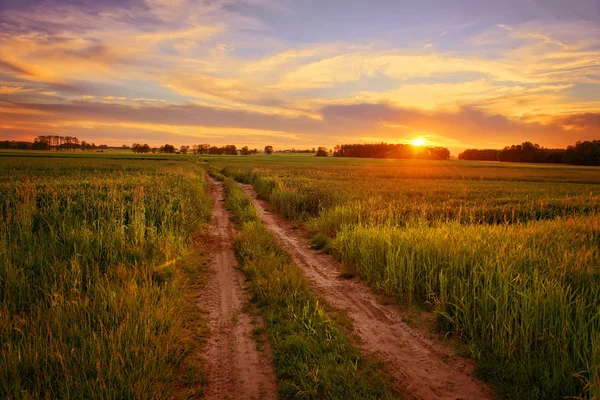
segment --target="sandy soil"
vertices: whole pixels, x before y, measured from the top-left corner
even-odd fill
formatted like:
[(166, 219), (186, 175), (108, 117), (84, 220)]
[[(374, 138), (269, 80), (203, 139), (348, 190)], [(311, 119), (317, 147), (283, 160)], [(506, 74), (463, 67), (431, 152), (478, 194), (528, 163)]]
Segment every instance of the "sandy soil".
[(256, 324), (257, 318), (241, 311), (243, 307), (248, 302), (248, 297), (244, 290), (244, 278), (242, 272), (234, 268), (237, 264), (232, 246), (234, 235), (233, 228), (229, 220), (229, 214), (224, 205), (224, 193), (220, 183), (209, 177), (209, 191), (215, 202), (209, 228), (209, 234), (205, 241), (206, 249), (210, 257), (210, 273), (206, 287), (199, 301), (200, 305), (208, 311), (208, 324), (211, 334), (206, 346), (205, 356), (208, 366), (208, 386), (205, 398), (212, 399), (277, 399), (277, 387), (270, 349), (266, 344), (257, 349), (257, 342), (252, 336), (253, 330), (263, 323)]
[(453, 354), (452, 350), (438, 341), (427, 338), (422, 331), (410, 327), (402, 321), (402, 313), (395, 305), (383, 305), (379, 297), (362, 282), (355, 280), (347, 280), (340, 278), (340, 273), (346, 269), (330, 255), (312, 250), (305, 230), (296, 228), (292, 223), (276, 214), (269, 212), (269, 206), (266, 201), (258, 199), (252, 185), (242, 185), (243, 191), (252, 198), (262, 220), (274, 234), (280, 243), (291, 255), (295, 263), (303, 268), (312, 286), (334, 307), (347, 313), (360, 340), (358, 344), (362, 351), (374, 355), (384, 361), (386, 370), (402, 383), (407, 395), (422, 399), (485, 399), (492, 398), (490, 389), (472, 376), (472, 363)]

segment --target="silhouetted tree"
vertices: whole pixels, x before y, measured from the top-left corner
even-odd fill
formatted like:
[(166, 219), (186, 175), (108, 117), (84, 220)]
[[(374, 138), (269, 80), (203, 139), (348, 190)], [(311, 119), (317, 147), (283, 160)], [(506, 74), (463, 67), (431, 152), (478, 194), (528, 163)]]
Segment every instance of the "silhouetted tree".
[(326, 148), (324, 147), (318, 147), (316, 154), (317, 157), (327, 157), (329, 154)]
[(245, 146), (243, 147), (239, 150), (239, 153), (242, 155), (250, 155), (251, 153), (248, 147), (249, 146)]
[(462, 160), (470, 160), (491, 161), (498, 161), (498, 155), (501, 150), (495, 149), (467, 149), (459, 154), (458, 158)]
[(174, 146), (169, 144), (166, 144), (160, 148), (161, 153), (166, 153), (171, 154), (175, 152), (175, 148)]
[(50, 143), (50, 137), (46, 136), (38, 136), (34, 141), (32, 148), (35, 150), (50, 150), (50, 146), (49, 141)]
[(237, 149), (235, 145), (226, 145), (224, 149), (224, 154), (231, 155), (237, 155)]
[(265, 154), (269, 155), (273, 153), (273, 146), (269, 145), (267, 146), (265, 146), (264, 150)]
[(209, 144), (201, 144), (197, 145), (197, 152), (200, 154), (209, 154), (209, 151), (211, 147)]
[(406, 144), (394, 144), (381, 143), (377, 144), (348, 144), (335, 146), (334, 156), (341, 157), (355, 157), (378, 158), (409, 159), (427, 159), (444, 160), (450, 158), (450, 153), (448, 149), (441, 147), (426, 147), (414, 146)]
[(429, 147), (428, 150), (429, 150), (429, 154), (431, 159), (444, 160), (448, 160), (450, 157), (450, 152), (447, 148), (441, 147)]
[(567, 163), (577, 165), (587, 165), (594, 166), (600, 165), (600, 140), (595, 140), (591, 141), (585, 141), (583, 142), (579, 141), (573, 146), (568, 146), (563, 157)]
[(529, 142), (523, 142), (522, 144), (518, 145), (507, 146), (498, 153), (498, 160), (504, 162), (542, 163), (555, 162), (557, 161), (562, 162), (565, 151), (564, 149), (547, 149), (540, 146), (540, 145)]

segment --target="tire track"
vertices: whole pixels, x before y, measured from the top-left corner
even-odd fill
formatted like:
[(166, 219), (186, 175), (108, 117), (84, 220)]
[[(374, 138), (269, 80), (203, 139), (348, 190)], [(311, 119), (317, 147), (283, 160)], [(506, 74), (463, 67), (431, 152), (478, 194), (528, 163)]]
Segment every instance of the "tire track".
[(402, 315), (396, 307), (383, 305), (368, 287), (359, 282), (341, 279), (339, 275), (345, 268), (331, 256), (312, 250), (306, 236), (306, 231), (299, 229), (292, 229), (292, 225), (288, 220), (268, 211), (268, 202), (259, 199), (252, 185), (240, 184), (245, 193), (251, 198), (265, 225), (273, 232), (280, 243), (290, 254), (297, 265), (302, 267), (311, 284), (333, 307), (345, 311), (352, 321), (354, 329), (360, 338), (359, 348), (367, 353), (375, 355), (384, 361), (386, 370), (402, 383), (409, 395), (422, 399), (487, 399), (492, 398), (490, 389), (472, 376), (472, 362), (455, 356), (449, 350), (402, 322)]
[(235, 268), (237, 264), (233, 249), (234, 231), (229, 219), (229, 214), (224, 205), (224, 194), (221, 183), (207, 176), (209, 192), (215, 201), (205, 246), (210, 256), (210, 275), (206, 286), (199, 300), (201, 306), (208, 310), (208, 323), (211, 333), (206, 346), (205, 356), (208, 366), (208, 386), (205, 398), (212, 399), (277, 399), (277, 386), (270, 348), (265, 344), (260, 352), (252, 335), (254, 328), (252, 317), (241, 310), (248, 300), (243, 283), (243, 274)]

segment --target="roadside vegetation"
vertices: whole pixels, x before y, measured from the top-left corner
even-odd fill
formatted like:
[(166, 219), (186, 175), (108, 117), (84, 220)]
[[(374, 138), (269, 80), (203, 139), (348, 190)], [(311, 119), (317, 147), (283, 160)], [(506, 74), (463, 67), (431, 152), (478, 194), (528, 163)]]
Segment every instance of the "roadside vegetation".
[(183, 364), (193, 345), (190, 335), (200, 335), (189, 324), (184, 313), (189, 310), (184, 289), (186, 278), (196, 273), (198, 268), (185, 263), (197, 255), (191, 247), (192, 236), (210, 215), (211, 202), (204, 190), (205, 180), (200, 169), (190, 164), (183, 168), (176, 162), (168, 162), (97, 159), (62, 159), (58, 162), (42, 158), (2, 157), (0, 161), (0, 342), (0, 397), (9, 399), (32, 398), (170, 398), (175, 384), (185, 386), (178, 375), (187, 369)]
[(350, 341), (342, 326), (331, 317), (326, 307), (311, 291), (302, 270), (292, 262), (288, 254), (278, 246), (273, 236), (260, 220), (252, 203), (234, 180), (220, 176), (214, 169), (210, 173), (223, 180), (226, 193), (226, 203), (239, 232), (234, 245), (241, 268), (247, 277), (251, 291), (266, 324), (268, 338), (273, 352), (276, 371), (280, 387), (279, 392), (280, 398), (327, 398), (334, 399), (397, 398), (397, 394), (384, 377), (381, 364), (364, 358)]
[(567, 396), (600, 398), (600, 220), (598, 216), (600, 171), (580, 168), (576, 177), (572, 167), (499, 168), (487, 163), (477, 167), (462, 163), (379, 163), (368, 165), (331, 164), (294, 166), (281, 163), (250, 164), (217, 162), (227, 176), (249, 183), (283, 216), (301, 221), (313, 232), (316, 245), (335, 255), (380, 291), (395, 296), (400, 304), (413, 304), (431, 309), (437, 314), (440, 333), (454, 335), (466, 342), (481, 377), (492, 382), (500, 395), (511, 398), (562, 398)]

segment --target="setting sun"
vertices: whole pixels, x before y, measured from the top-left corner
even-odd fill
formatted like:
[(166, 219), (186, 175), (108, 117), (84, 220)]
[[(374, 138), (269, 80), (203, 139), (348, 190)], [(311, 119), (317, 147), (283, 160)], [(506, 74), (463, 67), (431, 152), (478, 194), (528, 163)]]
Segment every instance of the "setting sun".
[(424, 146), (426, 142), (424, 138), (416, 138), (410, 143), (414, 146)]

